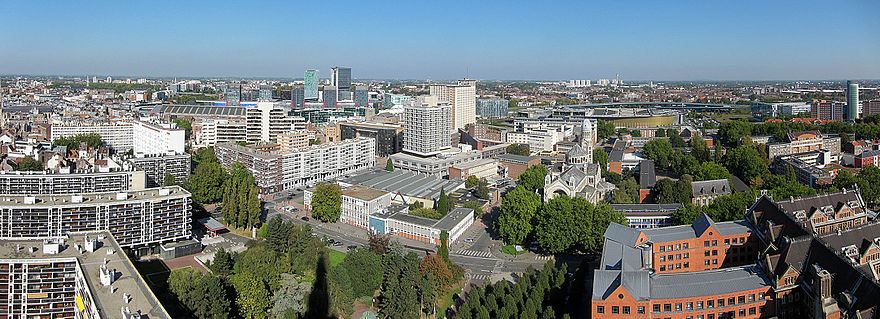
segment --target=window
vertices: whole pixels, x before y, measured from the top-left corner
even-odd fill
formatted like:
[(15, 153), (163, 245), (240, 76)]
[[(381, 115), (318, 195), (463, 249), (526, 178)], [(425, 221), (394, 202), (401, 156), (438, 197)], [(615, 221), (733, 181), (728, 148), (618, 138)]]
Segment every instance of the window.
[(665, 256), (661, 255), (659, 259), (660, 262), (665, 262), (666, 259)]
[(673, 246), (671, 245), (667, 245), (667, 249), (668, 251), (672, 251), (673, 250)]
[(740, 304), (746, 303), (745, 302), (745, 296), (739, 296), (737, 299), (737, 303)]
[(687, 243), (683, 243), (682, 245), (683, 249), (687, 249), (689, 248), (689, 244)]
[(739, 315), (740, 317), (744, 317), (746, 314), (746, 310), (744, 309), (739, 309)]
[(717, 250), (712, 250), (712, 256), (717, 256), (718, 252)]
[(640, 314), (645, 314), (645, 307), (643, 306), (638, 306), (637, 309), (637, 313)]
[(724, 307), (724, 299), (719, 299), (717, 300), (718, 306), (719, 307)]
[(681, 265), (682, 267), (681, 263), (677, 263), (679, 264), (676, 264), (676, 269), (681, 269)]
[(623, 306), (623, 314), (630, 314), (630, 306)]
[(681, 244), (676, 244), (676, 245), (675, 249), (677, 250), (681, 250)]
[(689, 262), (685, 262), (683, 267), (686, 269), (690, 268), (689, 267)]
[(696, 304), (697, 308), (695, 309), (703, 309), (703, 301), (698, 301)]
[(658, 304), (654, 304), (656, 305), (653, 305), (653, 312), (657, 313), (660, 312), (660, 307), (662, 307)]
[(748, 310), (749, 315), (755, 315), (756, 313), (756, 308), (754, 307), (749, 308), (749, 312)]
[(685, 309), (688, 310), (693, 310), (693, 303), (691, 302), (687, 302), (685, 305)]
[(681, 260), (682, 258), (682, 254), (677, 254), (676, 257), (676, 259)]
[(666, 270), (666, 266), (660, 266), (659, 270), (661, 271), (665, 271)]
[(712, 243), (713, 248), (715, 246), (717, 246), (717, 240), (713, 240)]
[(754, 302), (755, 300), (755, 294), (750, 294), (748, 298), (749, 303), (750, 302)]
[(670, 312), (672, 311), (672, 307), (671, 304), (664, 304), (664, 312)]
[(710, 246), (710, 242), (708, 241), (704, 241), (704, 247), (708, 247)]
[(682, 304), (680, 303), (676, 303), (675, 306), (675, 311), (681, 311), (682, 309)]
[(708, 266), (709, 264), (710, 266), (710, 261), (708, 260), (704, 260), (704, 265)]
[(717, 259), (713, 259), (712, 262), (713, 265), (717, 265), (718, 264), (718, 260)]
[(735, 299), (732, 297), (731, 297), (727, 299), (727, 302), (729, 306), (735, 304)]
[(683, 256), (683, 258), (687, 259), (688, 257), (689, 259), (689, 253), (684, 253)]
[(710, 251), (706, 250), (705, 252), (704, 250), (704, 256), (708, 256), (706, 257), (710, 256), (711, 252), (710, 254)]
[(660, 246), (659, 249), (660, 252), (665, 252), (665, 246)]
[(708, 314), (707, 317), (707, 319), (715, 319), (715, 314)]
[(597, 306), (597, 309), (596, 310), (598, 314), (603, 314), (605, 313), (605, 309), (604, 306)]
[(705, 303), (707, 303), (707, 308), (714, 308), (714, 300), (709, 300)]
[(725, 245), (729, 245), (730, 243), (730, 239), (725, 239), (724, 241)]
[(620, 311), (619, 306), (612, 306), (612, 314), (619, 314)]
[(759, 300), (764, 300), (765, 298), (765, 296), (763, 292), (759, 293), (758, 296)]

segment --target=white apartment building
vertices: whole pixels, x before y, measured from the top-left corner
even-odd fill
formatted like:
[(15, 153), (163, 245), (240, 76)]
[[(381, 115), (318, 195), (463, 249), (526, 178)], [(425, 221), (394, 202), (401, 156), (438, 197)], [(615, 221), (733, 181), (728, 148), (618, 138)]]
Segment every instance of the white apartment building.
[(242, 163), (254, 176), (260, 189), (265, 192), (272, 192), (313, 185), (319, 182), (330, 180), (375, 166), (375, 142), (374, 138), (359, 137), (338, 142), (328, 143), (285, 151), (266, 151), (233, 143), (216, 144), (215, 151), (220, 162), (228, 169), (236, 162)]
[(451, 126), (453, 130), (463, 129), (469, 124), (476, 123), (476, 80), (466, 79), (458, 80), (456, 85), (432, 85), (429, 87), (430, 91), (430, 95), (438, 97), (439, 101), (449, 103), (452, 107), (453, 116)]
[(512, 144), (521, 144), (528, 145), (531, 153), (537, 153), (543, 151), (553, 151), (554, 145), (564, 139), (565, 133), (554, 130), (548, 130), (534, 129), (527, 133), (523, 132), (507, 132), (504, 142)]
[(418, 97), (411, 105), (404, 107), (403, 151), (423, 156), (428, 156), (436, 154), (451, 147), (452, 109), (448, 104), (442, 103), (438, 103), (439, 98), (431, 97)]
[(133, 133), (133, 149), (136, 154), (143, 155), (181, 154), (185, 153), (185, 130), (179, 128), (173, 123), (150, 123), (142, 121), (133, 121), (132, 125)]
[(73, 194), (124, 191), (133, 191), (144, 190), (146, 183), (146, 176), (144, 171), (83, 172), (71, 172), (66, 168), (59, 173), (29, 172), (6, 172), (0, 173), (0, 194), (13, 195), (50, 195)]
[(51, 127), (51, 141), (53, 142), (62, 137), (71, 137), (82, 134), (88, 134), (95, 133), (101, 136), (102, 141), (109, 147), (120, 152), (124, 152), (133, 149), (133, 125), (130, 121), (98, 122), (76, 121), (65, 121), (61, 122), (54, 122)]
[(342, 193), (341, 212), (340, 221), (364, 229), (368, 229), (369, 217), (371, 215), (377, 213), (391, 205), (392, 194), (387, 192), (367, 187), (355, 185), (344, 189)]
[(258, 102), (256, 107), (251, 107), (246, 109), (247, 125), (247, 140), (249, 143), (264, 142), (270, 142), (276, 140), (277, 135), (291, 130), (293, 126), (293, 120), (281, 106), (276, 106), (275, 102)]
[(247, 122), (242, 119), (219, 119), (201, 118), (194, 121), (192, 125), (193, 144), (196, 148), (213, 146), (217, 144), (247, 140)]

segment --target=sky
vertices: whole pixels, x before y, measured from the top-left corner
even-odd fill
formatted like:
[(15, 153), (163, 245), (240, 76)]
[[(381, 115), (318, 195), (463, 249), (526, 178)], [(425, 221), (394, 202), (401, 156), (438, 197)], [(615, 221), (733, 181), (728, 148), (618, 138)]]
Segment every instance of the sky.
[(492, 1), (186, 1), (32, 1), (4, 0), (0, 6), (0, 74), (232, 77), (270, 77), (301, 78), (305, 69), (319, 69), (321, 77), (328, 77), (332, 66), (352, 66), (354, 79), (421, 79), (444, 80), (467, 77), (490, 80), (555, 80), (612, 78), (618, 73), (623, 80), (763, 80), (880, 79), (880, 1), (770, 1), (764, 0), (696, 1)]

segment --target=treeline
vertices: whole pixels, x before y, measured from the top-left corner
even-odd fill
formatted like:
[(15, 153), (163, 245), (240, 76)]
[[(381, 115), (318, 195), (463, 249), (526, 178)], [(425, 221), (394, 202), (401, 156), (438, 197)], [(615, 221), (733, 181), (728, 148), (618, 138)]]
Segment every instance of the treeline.
[(457, 309), (456, 318), (463, 319), (517, 318), (530, 319), (581, 318), (587, 316), (586, 298), (587, 288), (585, 282), (588, 265), (583, 263), (571, 277), (567, 272), (567, 265), (563, 264), (558, 267), (549, 262), (539, 271), (530, 267), (521, 275), (515, 283), (503, 280), (493, 284), (489, 283), (481, 287), (474, 287), (468, 292), (464, 301)]
[(52, 143), (55, 146), (65, 146), (69, 150), (75, 150), (79, 149), (80, 145), (84, 142), (86, 146), (92, 148), (96, 148), (102, 146), (103, 142), (100, 135), (96, 133), (86, 133), (70, 136), (56, 138)]
[(719, 137), (721, 141), (725, 146), (732, 147), (742, 144), (746, 144), (752, 136), (771, 136), (777, 140), (785, 140), (787, 136), (790, 132), (806, 131), (818, 131), (828, 134), (852, 134), (858, 139), (880, 139), (880, 115), (875, 115), (862, 119), (858, 123), (851, 124), (838, 121), (833, 121), (823, 124), (816, 124), (784, 121), (778, 122), (751, 123), (744, 121), (729, 121), (722, 123), (719, 128)]

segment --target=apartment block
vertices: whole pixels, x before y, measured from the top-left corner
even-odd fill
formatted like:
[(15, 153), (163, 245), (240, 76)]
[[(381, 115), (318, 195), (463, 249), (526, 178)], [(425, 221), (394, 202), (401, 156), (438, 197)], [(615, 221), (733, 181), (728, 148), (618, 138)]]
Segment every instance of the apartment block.
[(363, 137), (332, 143), (326, 143), (288, 151), (265, 149), (238, 145), (234, 143), (219, 144), (214, 148), (220, 162), (228, 169), (236, 162), (242, 163), (254, 176), (261, 191), (268, 192), (286, 190), (311, 185), (343, 176), (371, 167), (375, 165), (375, 139)]
[(429, 86), (430, 95), (438, 97), (439, 101), (451, 104), (453, 114), (450, 129), (453, 130), (463, 129), (469, 124), (476, 123), (476, 80), (463, 79), (457, 81), (457, 84), (451, 85), (445, 84)]
[(790, 155), (817, 151), (821, 149), (829, 151), (832, 157), (831, 161), (836, 162), (841, 150), (840, 137), (826, 137), (816, 131), (807, 131), (805, 132), (796, 132), (788, 134), (787, 139), (781, 142), (773, 143), (767, 145), (768, 156), (771, 161), (780, 156)]
[(112, 192), (123, 191), (139, 191), (144, 189), (146, 184), (146, 174), (141, 171), (118, 171), (114, 172), (66, 172), (49, 174), (41, 172), (8, 172), (0, 174), (0, 194), (11, 195), (55, 195)]
[(127, 163), (131, 165), (133, 170), (144, 172), (148, 187), (156, 187), (161, 186), (167, 175), (173, 176), (176, 183), (181, 183), (189, 178), (191, 169), (191, 156), (187, 153), (179, 153), (181, 154), (163, 155), (157, 155), (138, 157), (134, 157), (127, 160)]
[(88, 121), (65, 121), (61, 122), (53, 123), (51, 127), (51, 141), (53, 142), (62, 137), (71, 137), (82, 134), (89, 134), (94, 133), (100, 135), (103, 142), (109, 147), (120, 152), (124, 152), (133, 149), (134, 143), (133, 136), (134, 134), (132, 122), (120, 121), (90, 122)]
[(191, 194), (182, 188), (177, 186), (123, 192), (107, 192), (71, 195), (67, 196), (51, 195), (40, 195), (28, 196), (6, 195), (0, 196), (0, 239), (14, 240), (23, 239), (43, 239), (62, 238), (71, 232), (92, 231), (109, 231), (116, 239), (121, 247), (138, 248), (191, 237)]

